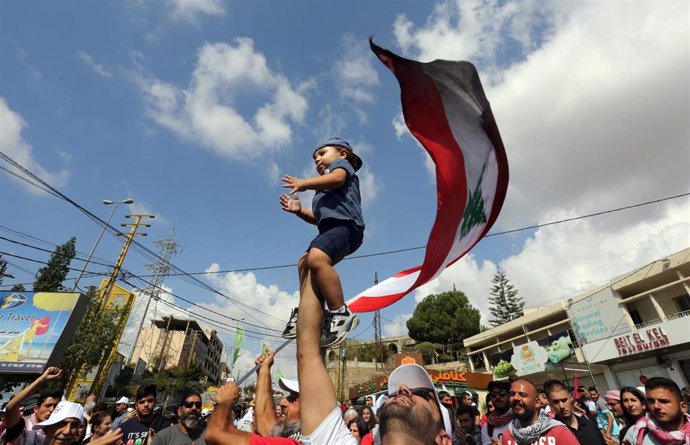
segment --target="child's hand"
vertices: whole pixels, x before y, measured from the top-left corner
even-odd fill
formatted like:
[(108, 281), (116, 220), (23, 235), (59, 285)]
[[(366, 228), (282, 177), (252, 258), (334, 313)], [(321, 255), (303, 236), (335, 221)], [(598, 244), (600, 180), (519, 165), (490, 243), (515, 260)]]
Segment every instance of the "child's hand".
[(283, 210), (290, 213), (299, 214), (301, 210), (301, 203), (299, 198), (297, 194), (293, 193), (291, 198), (288, 194), (283, 194), (279, 196), (281, 206)]
[(290, 193), (294, 194), (294, 193), (306, 190), (303, 183), (303, 180), (289, 175), (286, 175), (280, 179), (285, 183), (281, 187), (291, 189)]

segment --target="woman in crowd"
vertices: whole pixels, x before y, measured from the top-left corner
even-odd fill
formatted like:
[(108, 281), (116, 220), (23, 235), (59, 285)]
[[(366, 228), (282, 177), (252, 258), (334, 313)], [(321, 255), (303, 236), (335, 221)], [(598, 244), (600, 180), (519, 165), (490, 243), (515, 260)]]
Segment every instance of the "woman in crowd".
[(369, 434), (369, 430), (366, 424), (362, 418), (358, 417), (350, 420), (347, 424), (348, 428), (359, 444), (365, 445), (373, 443), (373, 437)]
[(377, 423), (376, 418), (370, 406), (363, 406), (360, 412), (360, 417), (366, 424), (369, 431), (373, 430)]
[(112, 423), (112, 419), (110, 414), (104, 411), (99, 411), (93, 413), (90, 420), (91, 428), (91, 436), (81, 443), (86, 444), (91, 442), (103, 436), (110, 431)]
[(643, 392), (633, 387), (623, 387), (620, 392), (620, 400), (621, 406), (625, 420), (625, 426), (621, 431), (619, 436), (621, 444), (626, 433), (636, 422), (646, 414), (646, 398)]
[(480, 423), (480, 427), (483, 427), (487, 420), (488, 416), (492, 414), (494, 410), (494, 408), (492, 400), (490, 399), (488, 394), (487, 393), (485, 405), (486, 405), (486, 412), (483, 413), (481, 417)]

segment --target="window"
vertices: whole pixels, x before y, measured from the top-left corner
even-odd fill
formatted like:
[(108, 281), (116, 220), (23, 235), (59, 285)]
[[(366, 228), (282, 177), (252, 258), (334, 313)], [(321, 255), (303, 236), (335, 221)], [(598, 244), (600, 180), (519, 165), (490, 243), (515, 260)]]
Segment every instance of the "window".
[(680, 312), (690, 311), (690, 296), (688, 295), (683, 295), (673, 298), (673, 299), (678, 307)]
[(636, 310), (630, 310), (629, 313), (633, 321), (633, 324), (636, 325), (643, 323), (643, 321), (639, 314), (640, 313)]

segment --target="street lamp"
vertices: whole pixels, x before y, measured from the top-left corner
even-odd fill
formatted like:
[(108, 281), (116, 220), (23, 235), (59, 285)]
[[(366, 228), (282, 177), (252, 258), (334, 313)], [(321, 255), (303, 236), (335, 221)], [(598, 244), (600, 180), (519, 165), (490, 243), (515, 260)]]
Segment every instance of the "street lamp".
[(96, 241), (91, 250), (83, 266), (83, 267), (75, 281), (72, 291), (73, 293), (77, 288), (78, 284), (84, 273), (99, 243), (115, 212), (119, 204), (125, 204), (129, 205), (134, 203), (134, 199), (128, 198), (121, 201), (116, 201), (104, 199), (102, 202), (105, 205), (114, 205), (105, 224), (103, 226)]

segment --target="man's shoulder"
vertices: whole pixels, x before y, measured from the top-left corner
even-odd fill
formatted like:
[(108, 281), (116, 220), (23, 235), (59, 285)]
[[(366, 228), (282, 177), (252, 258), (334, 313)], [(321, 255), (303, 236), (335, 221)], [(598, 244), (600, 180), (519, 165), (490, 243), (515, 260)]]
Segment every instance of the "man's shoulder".
[(579, 444), (577, 437), (564, 425), (558, 425), (548, 430), (544, 435), (546, 437), (553, 437), (557, 440), (556, 445), (564, 444)]

